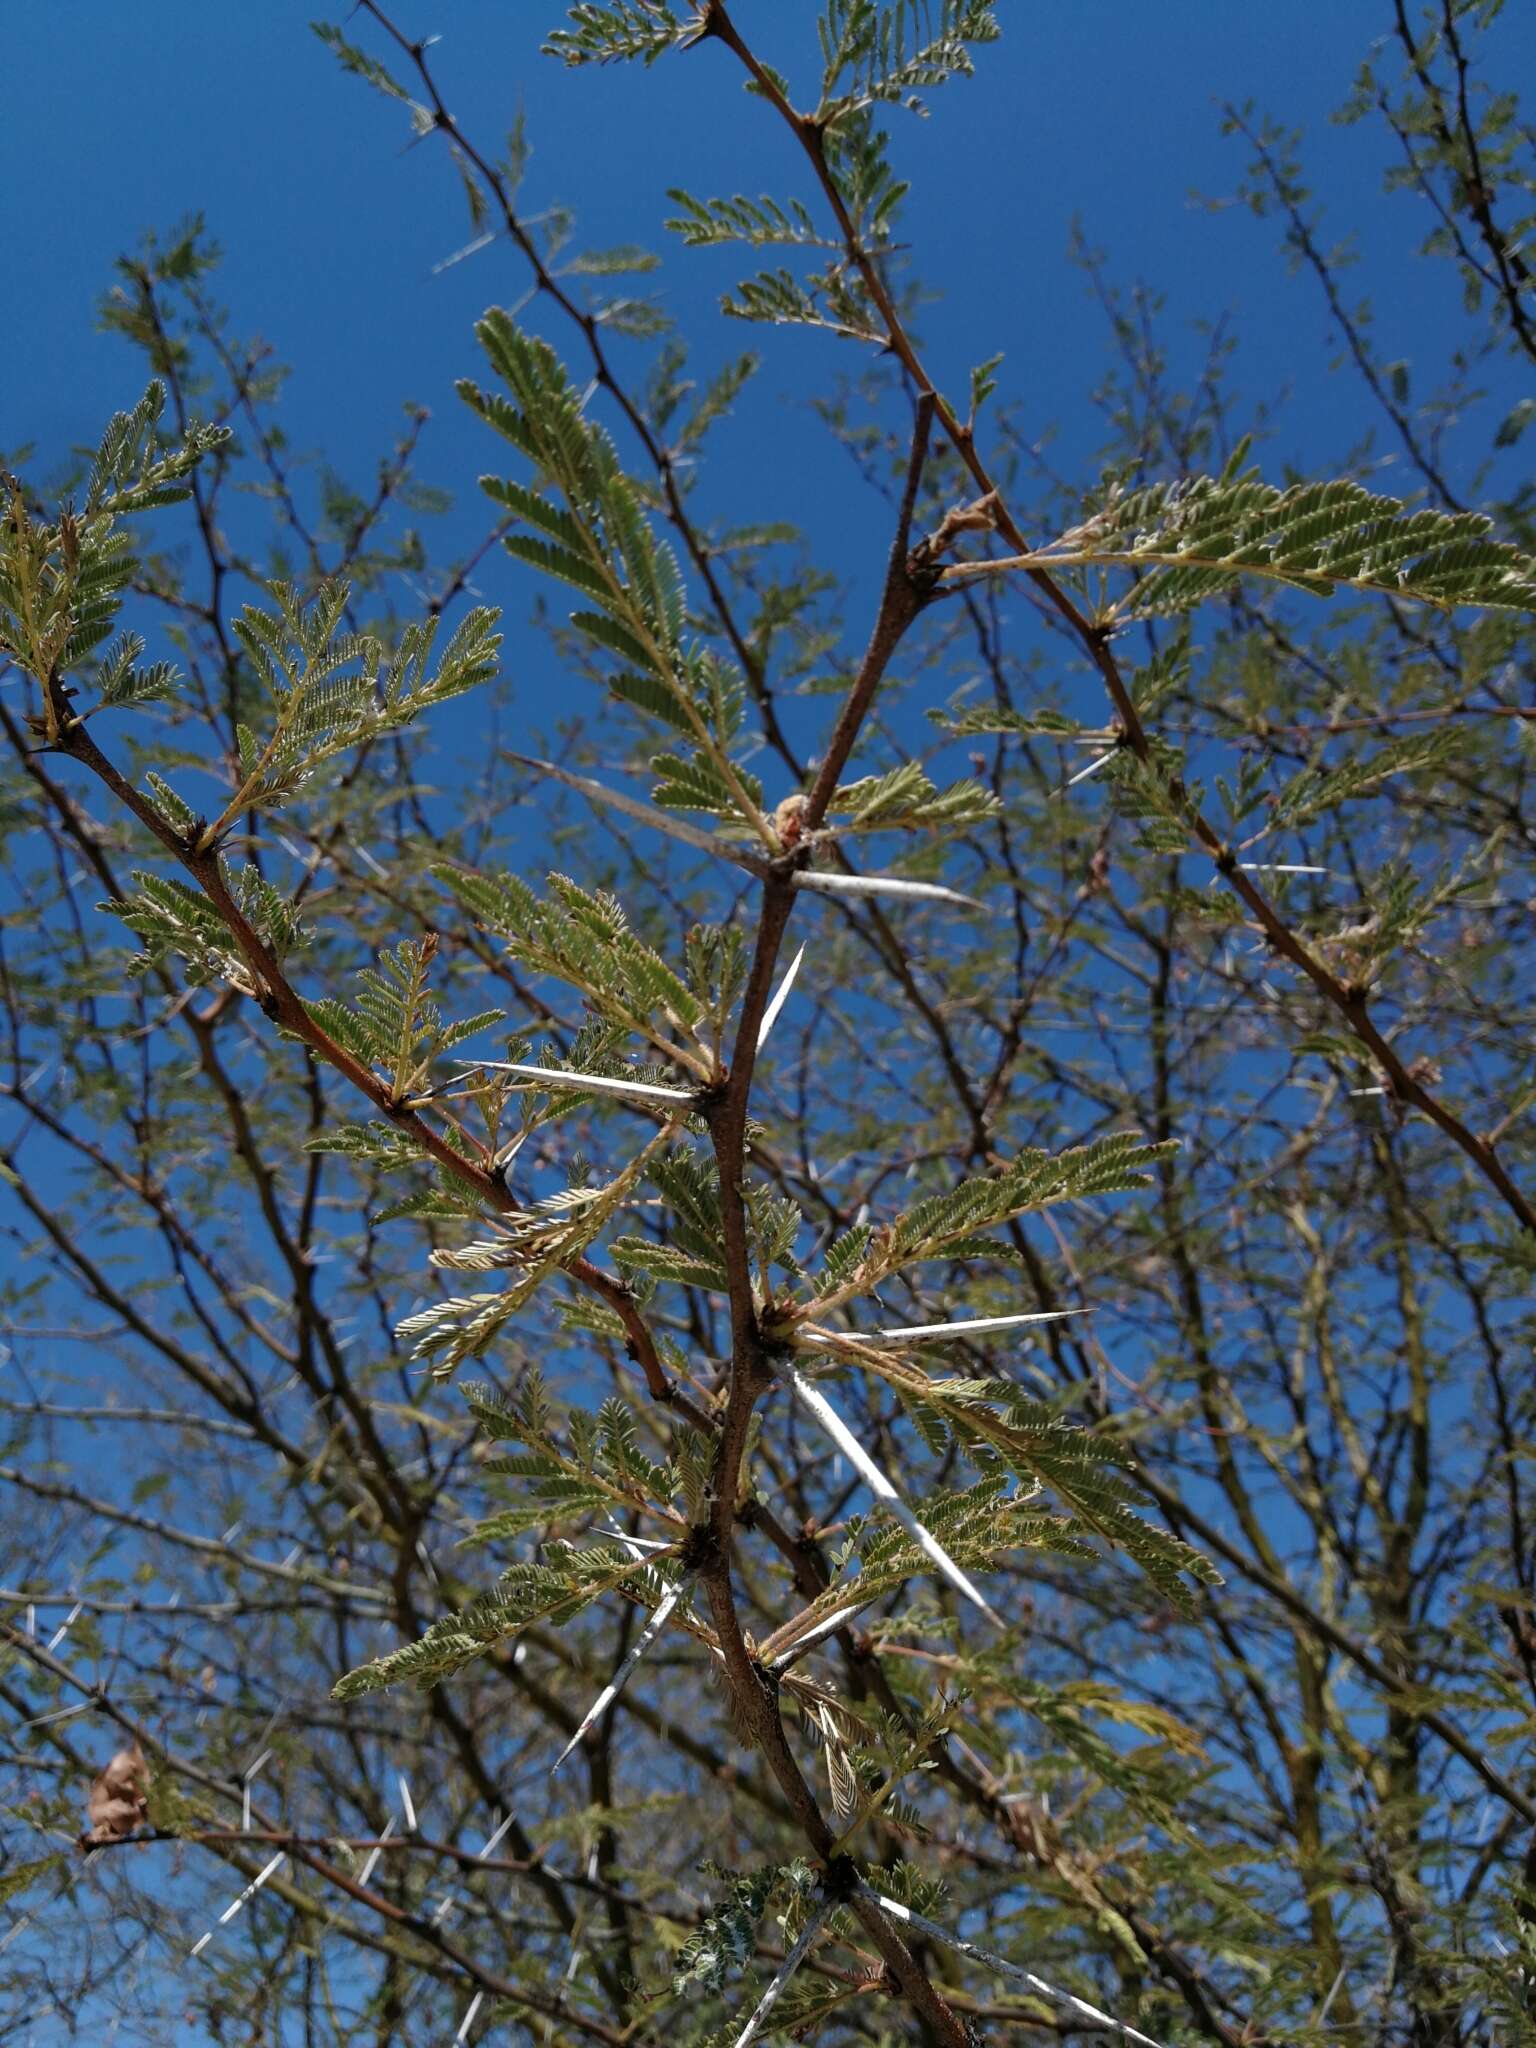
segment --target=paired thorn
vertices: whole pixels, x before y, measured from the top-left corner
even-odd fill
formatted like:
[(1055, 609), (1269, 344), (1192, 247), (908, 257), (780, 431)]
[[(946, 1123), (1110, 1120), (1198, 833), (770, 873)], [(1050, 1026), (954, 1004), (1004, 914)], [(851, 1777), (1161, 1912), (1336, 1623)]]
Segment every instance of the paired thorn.
[[(761, 877), (768, 870), (760, 857), (632, 796), (539, 758), (503, 749), (504, 757), (554, 779), (598, 804), (618, 812), (698, 850), (708, 852)], [(951, 903), (977, 912), (985, 908), (976, 899), (943, 885), (920, 882), (894, 876), (865, 876), (797, 869), (790, 878), (793, 887), (831, 894), (880, 895)]]
[(274, 1753), (270, 1747), (263, 1750), (246, 1769), (242, 1777), (242, 1832), (249, 1833), (251, 1826), (251, 1787), (254, 1780)]
[(51, 1652), (55, 1651), (83, 1610), (83, 1602), (77, 1601), (71, 1608), (63, 1621), (54, 1632), (45, 1646), (47, 1651)]
[(766, 1668), (777, 1675), (788, 1669), (790, 1665), (813, 1647), (850, 1622), (870, 1604), (867, 1599), (846, 1604), (824, 1617), (786, 1647), (775, 1653), (766, 1660)]
[(866, 1452), (827, 1398), (790, 1366), (783, 1373), (796, 1399), (849, 1461), (870, 1490), (904, 1528), (942, 1577), (972, 1603), (996, 1628), (1003, 1629), (1006, 1624), (967, 1575), (909, 1509), (890, 1480)]

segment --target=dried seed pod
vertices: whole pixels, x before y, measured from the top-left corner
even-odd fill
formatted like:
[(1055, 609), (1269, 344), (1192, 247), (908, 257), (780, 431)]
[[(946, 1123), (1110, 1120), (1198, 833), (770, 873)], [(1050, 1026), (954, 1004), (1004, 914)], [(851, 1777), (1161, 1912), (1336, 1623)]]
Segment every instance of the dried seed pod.
[(91, 1826), (84, 1840), (95, 1845), (122, 1840), (148, 1819), (147, 1795), (150, 1779), (147, 1761), (136, 1737), (130, 1745), (118, 1751), (92, 1783), (88, 1799), (88, 1813)]

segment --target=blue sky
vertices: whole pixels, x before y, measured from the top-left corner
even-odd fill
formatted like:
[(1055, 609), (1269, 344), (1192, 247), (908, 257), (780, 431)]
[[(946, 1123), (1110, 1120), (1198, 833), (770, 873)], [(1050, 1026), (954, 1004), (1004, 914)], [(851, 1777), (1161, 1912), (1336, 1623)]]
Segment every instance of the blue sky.
[[(35, 443), (38, 475), (137, 394), (143, 372), (121, 341), (94, 331), (94, 307), (119, 252), (198, 209), (227, 253), (216, 287), (240, 334), (262, 333), (296, 370), (282, 401), (288, 440), (365, 485), (412, 399), (433, 409), (421, 469), (462, 501), (428, 541), (444, 558), (480, 535), (485, 515), (473, 478), (502, 455), (453, 397), (454, 378), (480, 369), (471, 324), (488, 303), (516, 303), (527, 285), (520, 259), (502, 244), (433, 274), (470, 233), (455, 173), (435, 139), (410, 148), (404, 115), (344, 76), (309, 30), (311, 5), (67, 0), (25, 8), (13, 3), (0, 29), (7, 115), (0, 127), (5, 266), (0, 302), (0, 450)], [(1349, 290), (1374, 301), (1380, 351), (1436, 377), (1457, 337), (1454, 288), (1429, 290), (1414, 250), (1426, 224), (1411, 201), (1381, 196), (1382, 140), (1329, 119), (1390, 11), (1383, 1), (1089, 0), (1051, 6), (1004, 0), (1005, 37), (972, 83), (936, 96), (930, 121), (897, 120), (896, 159), (914, 187), (905, 227), (921, 272), (944, 292), (922, 317), (935, 371), (958, 392), (972, 363), (1003, 349), (1002, 388), (1032, 436), (1060, 427), (1056, 463), (1089, 484), (1100, 430), (1089, 399), (1111, 360), (1106, 324), (1068, 250), (1074, 216), (1122, 284), (1139, 279), (1166, 296), (1164, 340), (1201, 351), (1194, 324), (1228, 316), (1239, 339), (1236, 385), (1257, 402), (1290, 390), (1265, 466), (1335, 467), (1367, 421), (1359, 384), (1330, 370), (1336, 348), (1313, 280), (1287, 274), (1275, 226), (1230, 203), (1246, 152), (1220, 134), (1220, 103), (1245, 100), (1304, 131), (1311, 180), (1336, 209), (1327, 238), (1355, 231), (1364, 251)], [(715, 447), (703, 502), (741, 520), (795, 519), (834, 568), (856, 579), (879, 564), (887, 520), (804, 406), (830, 368), (823, 337), (753, 332), (715, 318), (717, 294), (747, 267), (736, 254), (692, 254), (662, 232), (669, 184), (701, 193), (805, 193), (803, 165), (718, 48), (640, 69), (571, 73), (537, 53), (560, 8), (522, 0), (397, 0), (407, 32), (442, 35), (433, 66), (465, 132), (493, 152), (522, 106), (534, 155), (523, 197), (527, 210), (570, 204), (586, 244), (648, 243), (665, 256), (654, 288), (708, 363), (759, 346), (766, 366)], [(814, 41), (810, 0), (739, 0), (738, 18), (771, 57), (802, 80)], [(508, 692), (533, 717), (561, 708), (561, 683), (543, 639), (520, 639)], [(1536, 7), (1514, 5), (1501, 29), (1510, 76), (1536, 76)], [(484, 594), (521, 614), (533, 579), (510, 562), (489, 562)]]
[[(435, 277), (432, 269), (468, 237), (456, 176), (434, 139), (409, 149), (403, 113), (341, 75), (293, 0), (248, 7), (139, 0), (130, 8), (59, 0), (11, 14), (6, 28), (7, 119), (0, 134), (7, 286), (0, 312), (0, 449), (35, 442), (40, 460), (95, 436), (106, 413), (135, 396), (138, 370), (119, 341), (93, 332), (93, 307), (119, 251), (198, 208), (228, 253), (218, 285), (241, 333), (261, 332), (296, 370), (283, 404), (290, 441), (366, 481), (411, 398), (434, 409), (423, 466), (480, 514), (471, 479), (488, 458), (482, 434), (451, 395), (454, 378), (476, 368), (470, 323), (488, 303), (515, 301), (526, 282), (515, 252), (497, 245)], [(1244, 164), (1243, 145), (1220, 138), (1219, 103), (1245, 99), (1306, 130), (1309, 167), (1368, 247), (1350, 288), (1374, 298), (1382, 355), (1440, 362), (1454, 293), (1426, 293), (1411, 252), (1424, 224), (1411, 201), (1380, 197), (1381, 141), (1328, 120), (1388, 11), (1373, 0), (1267, 7), (1195, 0), (1160, 9), (1118, 0), (1049, 8), (1012, 1), (975, 82), (937, 95), (928, 122), (898, 119), (898, 162), (914, 184), (907, 226), (920, 269), (943, 289), (922, 325), (945, 384), (961, 390), (970, 363), (1004, 349), (1003, 385), (1032, 435), (1060, 425), (1057, 458), (1089, 479), (1097, 429), (1086, 401), (1107, 362), (1105, 325), (1066, 249), (1074, 216), (1123, 282), (1137, 276), (1167, 295), (1167, 334), (1225, 314), (1241, 338), (1237, 380), (1257, 398), (1293, 389), (1276, 453), (1304, 465), (1334, 460), (1360, 429), (1363, 399), (1353, 380), (1328, 375), (1333, 348), (1313, 281), (1288, 277), (1272, 224), (1195, 198), (1231, 195)], [(735, 252), (687, 252), (660, 230), (669, 183), (701, 193), (803, 190), (803, 166), (717, 47), (655, 65), (569, 72), (537, 50), (559, 8), (504, 0), (400, 0), (403, 28), (442, 37), (432, 56), (453, 112), (482, 147), (496, 148), (521, 104), (535, 153), (523, 199), (530, 212), (557, 201), (575, 208), (586, 243), (648, 242), (666, 257), (653, 284), (710, 360), (762, 341), (767, 366), (722, 444), (717, 479), (739, 517), (791, 518), (840, 541), (867, 501), (793, 396), (826, 367), (823, 337), (754, 333), (714, 318), (715, 297), (740, 271)], [(791, 72), (807, 78), (815, 9), (805, 0), (770, 7), (745, 0), (741, 21)], [(1515, 76), (1536, 63), (1536, 17), (1517, 8), (1500, 28)]]

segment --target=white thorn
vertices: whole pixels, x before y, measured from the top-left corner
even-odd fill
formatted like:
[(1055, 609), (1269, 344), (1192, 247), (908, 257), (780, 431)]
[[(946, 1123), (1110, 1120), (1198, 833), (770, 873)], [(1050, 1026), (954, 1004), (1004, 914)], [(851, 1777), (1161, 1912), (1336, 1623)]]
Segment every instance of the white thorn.
[(510, 1812), (497, 1826), (477, 1854), (477, 1860), (484, 1860), (492, 1854), (514, 1824), (515, 1814)]
[(859, 1333), (861, 1341), (882, 1341), (948, 1337), (1000, 1330), (1020, 1326), (1059, 1320), (1089, 1312), (1083, 1308), (1057, 1311), (1013, 1314), (1003, 1316), (975, 1318), (928, 1325), (890, 1327), (868, 1333)]
[(595, 1725), (621, 1691), (646, 1651), (658, 1636), (672, 1612), (691, 1584), (690, 1576), (668, 1589), (630, 1649), (611, 1681), (599, 1695), (550, 1769), (552, 1777), (591, 1727)]
[(862, 1477), (872, 1494), (882, 1501), (942, 1576), (969, 1600), (999, 1629), (1006, 1625), (969, 1578), (906, 1505), (890, 1480), (868, 1455), (827, 1399), (790, 1367), (784, 1374), (796, 1397)]
[(529, 1134), (526, 1130), (520, 1132), (497, 1153), (493, 1162), (495, 1171), (505, 1173), (510, 1167), (518, 1155)]
[(776, 1672), (782, 1671), (809, 1649), (859, 1614), (870, 1602), (858, 1601), (835, 1610), (814, 1625), (809, 1630), (772, 1658), (769, 1668)]
[(490, 244), (496, 239), (495, 232), (488, 231), (460, 248), (433, 266), (429, 275), (435, 276), (439, 275)]
[(16, 1920), (0, 1940), (0, 1954), (31, 1924), (35, 1916), (29, 1912)]
[(279, 1850), (269, 1861), (238, 1897), (228, 1906), (220, 1917), (218, 1925), (226, 1925), (264, 1885), (286, 1858), (286, 1851)]
[(76, 1602), (49, 1640), (45, 1647), (47, 1651), (53, 1651), (63, 1639), (75, 1621), (83, 1610), (83, 1602)]
[(645, 1553), (663, 1551), (673, 1548), (671, 1544), (660, 1540), (643, 1538), (621, 1529), (611, 1522), (606, 1525), (606, 1532), (610, 1534), (628, 1550), (632, 1556), (643, 1559)]
[(18, 1727), (22, 1730), (55, 1724), (91, 1710), (95, 1704), (94, 1700), (87, 1699), (66, 1707), (54, 1710), (42, 1716), (21, 1722)]
[(744, 850), (677, 817), (587, 777), (577, 775), (548, 761), (505, 750), (505, 758), (536, 769), (595, 801), (642, 822), (683, 843), (718, 855), (755, 873), (763, 873), (763, 864)]
[(589, 1075), (561, 1069), (544, 1067), (526, 1063), (502, 1061), (482, 1061), (454, 1078), (460, 1082), (483, 1070), (506, 1071), (547, 1083), (563, 1083), (587, 1090), (688, 1103), (693, 1100), (693, 1091), (659, 1086), (611, 1077)]
[(861, 1881), (860, 1888), (886, 1913), (954, 1950), (1003, 1975), (1023, 1983), (1040, 1994), (1148, 2048), (1158, 2048), (1158, 2044), (1149, 2037), (1070, 1993), (1054, 1987), (1024, 1967), (978, 1945), (964, 1940), (934, 1921), (879, 1893)]
[(768, 1985), (746, 2024), (733, 2043), (733, 2048), (748, 2048), (777, 2001), (804, 1959), (832, 1909), (832, 1900), (823, 1898), (818, 1904)]
[(389, 872), (365, 846), (355, 844), (351, 850), (356, 853), (378, 878), (385, 881), (389, 881)]
[(1315, 2024), (1320, 2025), (1324, 2023), (1337, 1993), (1344, 1983), (1347, 1972), (1347, 1964), (1341, 1965), (1316, 2017)]
[(414, 1834), (417, 1830), (417, 1817), (408, 1781), (404, 1773), (399, 1773), (398, 1778), (398, 1785), (407, 1831)]
[(757, 1041), (757, 1051), (761, 1050), (789, 994), (805, 955), (806, 947), (802, 945), (791, 963), (764, 1014), (759, 1029)]
[(484, 1991), (477, 1991), (474, 1996), (462, 2019), (454, 2037), (454, 2043), (462, 2043), (467, 2039), (469, 2030), (477, 2015), (484, 1998)]
[(1052, 796), (1060, 797), (1073, 787), (1095, 774), (1113, 758), (1116, 749), (1111, 748), (1097, 756), (1083, 768), (1076, 772), (1063, 784), (1051, 793)]
[(985, 908), (976, 899), (944, 886), (889, 876), (848, 875), (802, 870), (792, 876), (794, 887), (835, 894), (870, 895), (887, 895), (926, 900), (947, 901), (979, 912)]
[[(219, 1917), (217, 1926), (227, 1925), (250, 1899), (260, 1890), (286, 1859), (287, 1851), (279, 1850), (257, 1875), (227, 1907)], [(190, 1950), (190, 1955), (195, 1957), (207, 1944), (216, 1930), (210, 1928)]]
[(357, 1880), (361, 1888), (366, 1887), (383, 1852), (383, 1844), (389, 1840), (394, 1830), (394, 1817), (390, 1816), (386, 1821), (375, 1847), (369, 1853)]

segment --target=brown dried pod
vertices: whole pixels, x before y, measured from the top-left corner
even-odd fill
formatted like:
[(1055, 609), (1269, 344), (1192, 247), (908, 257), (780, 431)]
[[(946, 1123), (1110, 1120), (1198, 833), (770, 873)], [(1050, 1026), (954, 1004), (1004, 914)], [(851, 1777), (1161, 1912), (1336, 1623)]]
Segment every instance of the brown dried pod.
[(124, 1839), (147, 1820), (147, 1796), (150, 1779), (147, 1761), (136, 1737), (129, 1746), (119, 1750), (92, 1783), (88, 1800), (88, 1813), (91, 1825), (84, 1841), (97, 1845)]

